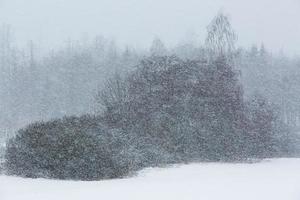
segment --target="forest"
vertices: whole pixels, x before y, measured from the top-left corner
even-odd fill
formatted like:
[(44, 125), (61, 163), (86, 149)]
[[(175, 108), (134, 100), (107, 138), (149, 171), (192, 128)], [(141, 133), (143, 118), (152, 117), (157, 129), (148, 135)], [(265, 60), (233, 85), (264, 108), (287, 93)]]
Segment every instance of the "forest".
[(0, 29), (0, 126), (2, 166), (3, 173), (24, 177), (60, 179), (93, 180), (120, 178), (134, 175), (138, 171), (147, 167), (165, 166), (173, 164), (197, 162), (257, 162), (265, 158), (300, 157), (300, 57), (285, 56), (284, 52), (274, 53), (261, 44), (246, 48), (237, 46), (238, 37), (225, 14), (219, 12), (207, 27), (207, 38), (201, 45), (189, 39), (169, 48), (159, 37), (154, 39), (149, 49), (139, 49), (128, 46), (120, 46), (112, 39), (99, 36), (90, 41), (68, 41), (64, 47), (44, 53), (40, 52), (36, 44), (32, 40), (23, 50), (14, 45), (13, 33), (8, 25), (3, 25)]

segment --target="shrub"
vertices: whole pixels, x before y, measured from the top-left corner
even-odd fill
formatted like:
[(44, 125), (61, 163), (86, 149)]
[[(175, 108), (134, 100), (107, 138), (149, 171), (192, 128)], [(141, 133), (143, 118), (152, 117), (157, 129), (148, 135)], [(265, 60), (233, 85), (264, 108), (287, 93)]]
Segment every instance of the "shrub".
[(226, 160), (239, 159), (241, 150), (238, 137), (242, 137), (246, 134), (241, 125), (244, 118), (243, 107), (244, 106), (242, 89), (238, 81), (238, 74), (224, 57), (219, 58), (211, 61), (205, 61), (183, 60), (175, 56), (153, 56), (143, 60), (131, 74), (124, 78), (117, 76), (109, 81), (105, 90), (100, 92), (97, 99), (101, 107), (104, 108), (102, 115), (104, 120), (108, 127), (119, 128), (126, 131), (131, 134), (133, 132), (140, 133), (138, 137), (146, 138), (165, 152), (171, 155), (171, 159), (165, 162), (186, 162), (197, 159), (206, 160)]
[(41, 122), (35, 123), (19, 131), (17, 135), (8, 142), (5, 156), (6, 162), (7, 173), (20, 176), (35, 178), (39, 177), (61, 179), (69, 179), (92, 180), (112, 178), (123, 177), (129, 174), (136, 166), (132, 164), (133, 158), (128, 157), (135, 154), (129, 153), (130, 149), (124, 146), (129, 143), (124, 141), (126, 138), (122, 137), (122, 133), (118, 131), (108, 130), (94, 117), (87, 116), (81, 117), (70, 117), (59, 120), (55, 120), (48, 122)]

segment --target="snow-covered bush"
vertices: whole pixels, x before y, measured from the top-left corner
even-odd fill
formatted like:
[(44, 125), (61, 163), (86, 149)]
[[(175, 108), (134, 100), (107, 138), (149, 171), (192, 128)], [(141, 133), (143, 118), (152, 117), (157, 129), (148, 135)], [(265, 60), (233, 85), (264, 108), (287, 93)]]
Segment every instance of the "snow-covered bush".
[(147, 143), (160, 148), (161, 151), (168, 155), (168, 159), (163, 158), (162, 160), (167, 163), (172, 162), (184, 162), (197, 159), (210, 160), (235, 160), (245, 156), (241, 153), (242, 139), (246, 133), (242, 128), (240, 122), (246, 117), (243, 108), (244, 103), (242, 97), (242, 91), (237, 78), (237, 74), (230, 65), (226, 62), (226, 58), (221, 58), (211, 62), (203, 61), (182, 60), (175, 56), (153, 56), (142, 61), (135, 71), (131, 73), (128, 77), (123, 78), (117, 76), (110, 80), (105, 90), (100, 92), (98, 96), (98, 101), (102, 108), (104, 108), (102, 115), (104, 121), (108, 127), (122, 129), (130, 134), (138, 132), (137, 137), (145, 139)]
[(41, 122), (29, 125), (28, 127), (19, 131), (17, 135), (8, 142), (6, 152), (6, 167), (7, 173), (27, 177), (40, 177), (60, 179), (69, 179), (92, 180), (123, 177), (128, 175), (135, 167), (132, 163), (133, 158), (128, 157), (130, 149), (124, 146), (129, 144), (119, 131), (108, 130), (98, 122), (96, 118), (88, 116), (84, 116), (79, 118), (75, 117), (71, 117), (60, 120), (56, 120), (48, 122)]

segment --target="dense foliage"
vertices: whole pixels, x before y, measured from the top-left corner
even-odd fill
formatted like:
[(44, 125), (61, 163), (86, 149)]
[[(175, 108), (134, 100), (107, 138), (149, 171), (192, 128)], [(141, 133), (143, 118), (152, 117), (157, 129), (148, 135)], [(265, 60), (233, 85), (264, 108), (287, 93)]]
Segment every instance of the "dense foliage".
[(168, 152), (183, 161), (198, 160), (242, 160), (252, 157), (264, 158), (286, 153), (293, 148), (286, 144), (282, 146), (280, 144), (284, 139), (288, 140), (291, 134), (288, 128), (280, 119), (274, 107), (258, 94), (247, 102), (243, 98), (243, 91), (238, 79), (239, 73), (234, 70), (224, 56), (212, 61), (200, 61), (182, 60), (176, 57), (152, 57), (142, 61), (138, 68), (122, 81), (120, 77), (108, 83), (107, 89), (101, 92), (98, 97), (99, 103), (105, 107), (103, 117), (108, 126), (121, 129), (129, 132), (139, 132), (141, 137), (149, 137), (149, 141), (159, 144)]
[(124, 155), (124, 150), (128, 151), (125, 146), (128, 141), (122, 141), (126, 138), (121, 137), (121, 133), (117, 133), (112, 130), (108, 130), (97, 121), (95, 117), (84, 116), (79, 118), (75, 117), (71, 117), (47, 122), (34, 123), (25, 129), (20, 130), (17, 136), (9, 141), (7, 145), (6, 158), (6, 166), (8, 173), (28, 177), (41, 177), (61, 179), (76, 179), (91, 180), (111, 178), (122, 177), (132, 171), (129, 157)]

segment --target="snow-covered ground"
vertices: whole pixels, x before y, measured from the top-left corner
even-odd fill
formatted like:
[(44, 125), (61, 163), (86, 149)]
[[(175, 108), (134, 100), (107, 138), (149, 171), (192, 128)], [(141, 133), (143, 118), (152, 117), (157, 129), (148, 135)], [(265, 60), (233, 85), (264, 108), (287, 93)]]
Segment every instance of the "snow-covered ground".
[(98, 199), (108, 200), (112, 199), (117, 200), (300, 200), (300, 159), (277, 159), (254, 164), (193, 164), (165, 169), (148, 169), (141, 172), (138, 177), (120, 180), (115, 180), (91, 182), (58, 181), (38, 179), (37, 180), (0, 176), (0, 200), (100, 200)]

